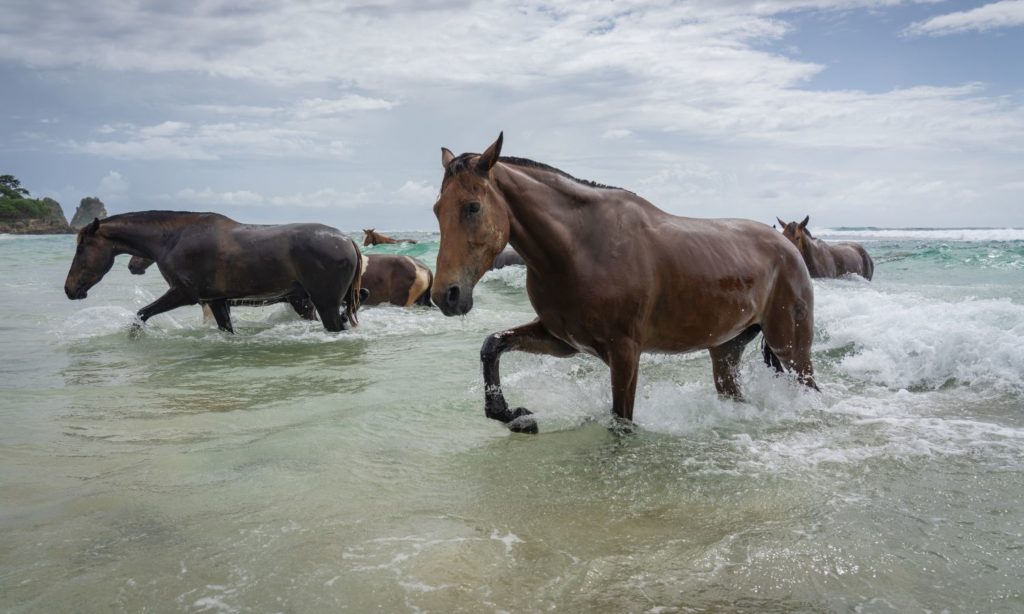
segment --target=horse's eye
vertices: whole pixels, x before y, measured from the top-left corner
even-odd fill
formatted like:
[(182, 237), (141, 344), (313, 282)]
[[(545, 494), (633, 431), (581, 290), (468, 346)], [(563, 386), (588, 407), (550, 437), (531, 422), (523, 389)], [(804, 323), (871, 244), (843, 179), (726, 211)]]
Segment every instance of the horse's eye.
[(464, 211), (468, 214), (475, 214), (480, 211), (481, 205), (479, 202), (474, 201), (467, 203), (464, 207)]

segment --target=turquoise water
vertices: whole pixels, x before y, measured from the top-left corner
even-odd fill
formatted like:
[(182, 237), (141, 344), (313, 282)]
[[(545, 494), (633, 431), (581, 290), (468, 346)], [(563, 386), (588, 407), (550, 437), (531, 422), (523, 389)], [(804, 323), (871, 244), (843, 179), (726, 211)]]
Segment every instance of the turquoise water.
[[(538, 414), (540, 436), (515, 435), (483, 417), (479, 349), (485, 334), (532, 319), (521, 267), (489, 273), (475, 292), (475, 309), (464, 318), (446, 318), (433, 309), (364, 309), (357, 330), (333, 335), (280, 307), (234, 309), (236, 336), (203, 323), (198, 307), (155, 316), (139, 339), (128, 338), (134, 311), (164, 291), (159, 275), (130, 276), (125, 255), (85, 301), (68, 301), (61, 290), (74, 249), (72, 236), (0, 237), (0, 493), (0, 609), (17, 612), (106, 611), (262, 612), (361, 611), (409, 612), (574, 611), (1022, 611), (1024, 601), (1024, 230), (832, 229), (817, 232), (825, 240), (860, 239), (876, 259), (876, 280), (817, 280), (815, 359), (821, 395), (769, 374), (752, 348), (744, 358), (742, 381), (749, 403), (718, 400), (705, 353), (643, 358), (633, 434), (619, 437), (608, 430), (608, 369), (588, 356), (560, 359), (510, 354), (502, 362), (505, 394)], [(397, 232), (424, 242), (369, 251), (413, 254), (433, 266), (436, 235)]]

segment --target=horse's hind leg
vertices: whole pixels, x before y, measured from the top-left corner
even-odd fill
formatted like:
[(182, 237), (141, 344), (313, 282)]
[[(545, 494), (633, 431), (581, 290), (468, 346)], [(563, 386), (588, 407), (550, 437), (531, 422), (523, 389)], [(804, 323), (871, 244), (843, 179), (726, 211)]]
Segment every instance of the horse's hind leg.
[(761, 324), (767, 346), (777, 357), (782, 365), (794, 371), (797, 375), (800, 382), (818, 391), (814, 378), (814, 372), (811, 356), (811, 350), (813, 339), (813, 296), (808, 300), (797, 298), (777, 307), (766, 314)]
[(509, 429), (515, 432), (537, 433), (536, 423), (528, 417), (532, 412), (522, 407), (510, 411), (501, 388), (499, 363), (501, 354), (511, 350), (562, 357), (567, 357), (577, 353), (575, 349), (550, 334), (538, 319), (528, 324), (489, 335), (481, 347), (481, 358), (485, 387), (485, 415), (508, 425)]
[(760, 325), (753, 325), (742, 332), (734, 338), (727, 342), (709, 349), (712, 362), (713, 372), (716, 389), (719, 395), (739, 401), (742, 397), (737, 380), (738, 364), (746, 346), (761, 330)]
[(226, 299), (219, 299), (207, 303), (217, 323), (219, 329), (226, 331), (233, 334), (234, 333), (230, 318), (230, 308)]
[(341, 313), (341, 306), (340, 301), (332, 303), (328, 301), (320, 301), (314, 300), (313, 303), (325, 329), (331, 332), (339, 332), (344, 330), (344, 325), (345, 319)]
[(612, 395), (613, 404), (612, 411), (619, 419), (628, 423), (632, 421), (638, 375), (640, 352), (638, 344), (629, 339), (623, 339), (612, 348), (608, 355), (607, 360), (611, 373)]
[(309, 292), (309, 298), (317, 313), (324, 328), (331, 332), (339, 332), (344, 330), (344, 324), (346, 319), (341, 312), (342, 303), (342, 299), (341, 295), (333, 296), (325, 292)]

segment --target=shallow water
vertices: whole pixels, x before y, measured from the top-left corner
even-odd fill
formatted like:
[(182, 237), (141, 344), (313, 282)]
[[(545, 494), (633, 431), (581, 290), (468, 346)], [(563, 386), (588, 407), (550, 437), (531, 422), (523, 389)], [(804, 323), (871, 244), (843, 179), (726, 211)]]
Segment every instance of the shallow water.
[[(184, 308), (154, 318), (138, 340), (127, 336), (134, 311), (164, 291), (159, 275), (129, 276), (126, 255), (84, 301), (67, 301), (61, 289), (73, 251), (73, 237), (0, 237), (0, 331), (5, 359), (0, 365), (0, 608), (12, 611), (421, 611), (444, 612), (519, 611), (1022, 611), (1024, 602), (1024, 232), (838, 230), (819, 233), (827, 239), (861, 239), (877, 261), (876, 279), (816, 282), (816, 362), (821, 395), (767, 372), (752, 349), (744, 359), (742, 383), (749, 403), (722, 401), (715, 394), (706, 353), (643, 358), (635, 416), (640, 428), (625, 437), (608, 431), (608, 371), (592, 357), (559, 359), (510, 354), (503, 359), (503, 383), (510, 401), (536, 411), (542, 435), (515, 435), (483, 417), (478, 351), (485, 334), (532, 319), (520, 267), (491, 273), (480, 283), (470, 315), (449, 319), (430, 309), (365, 308), (359, 329), (334, 336), (278, 307), (234, 309), (236, 336), (202, 323), (198, 308)], [(372, 250), (416, 255), (433, 266), (437, 237), (420, 234), (421, 244)]]

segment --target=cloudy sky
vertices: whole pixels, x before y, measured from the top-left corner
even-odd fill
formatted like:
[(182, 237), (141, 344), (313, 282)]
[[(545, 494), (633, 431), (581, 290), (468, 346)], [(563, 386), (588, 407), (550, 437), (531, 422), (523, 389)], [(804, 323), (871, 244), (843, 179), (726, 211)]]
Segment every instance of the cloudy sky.
[(957, 2), (898, 0), (644, 0), (498, 0), (206, 1), (190, 2), (6, 0), (0, 27), (0, 173), (13, 173), (35, 194), (58, 198), (69, 217), (82, 196), (100, 196), (112, 213), (151, 208), (218, 211), (249, 222), (320, 221), (346, 229), (436, 230), (431, 210), (442, 176), (439, 148), (480, 152), (504, 129), (504, 154), (541, 160), (578, 177), (629, 188), (674, 214), (704, 217), (797, 218), (810, 213), (813, 226), (1024, 226), (1024, 0)]

